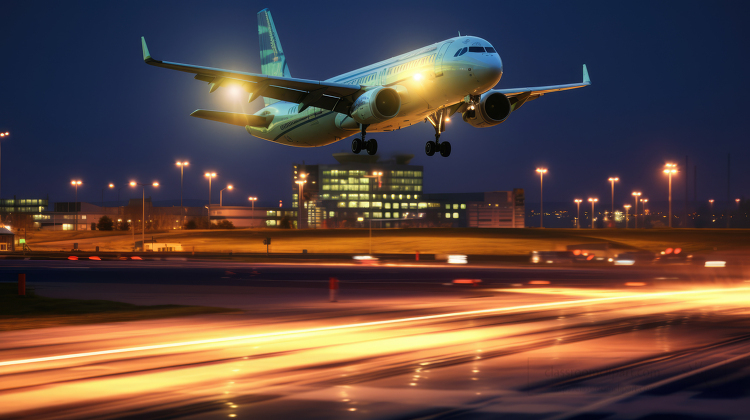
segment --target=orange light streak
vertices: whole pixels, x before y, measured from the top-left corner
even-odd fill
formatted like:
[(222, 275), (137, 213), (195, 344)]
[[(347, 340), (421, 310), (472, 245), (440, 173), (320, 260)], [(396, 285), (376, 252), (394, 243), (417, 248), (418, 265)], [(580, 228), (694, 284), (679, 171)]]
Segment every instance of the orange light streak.
[(740, 288), (733, 288), (698, 290), (670, 292), (645, 293), (633, 295), (584, 299), (559, 302), (552, 302), (458, 312), (388, 320), (303, 329), (218, 338), (143, 346), (70, 354), (37, 358), (6, 361), (0, 362), (0, 366), (8, 366), (95, 356), (180, 347), (196, 345), (201, 345), (262, 338), (270, 338), (290, 335), (305, 334), (373, 326), (397, 324), (401, 323), (468, 316), (492, 313), (509, 312), (519, 310), (560, 307), (581, 304), (587, 304), (636, 299), (654, 299), (664, 297), (692, 295), (701, 295), (711, 293), (750, 291), (750, 286)]

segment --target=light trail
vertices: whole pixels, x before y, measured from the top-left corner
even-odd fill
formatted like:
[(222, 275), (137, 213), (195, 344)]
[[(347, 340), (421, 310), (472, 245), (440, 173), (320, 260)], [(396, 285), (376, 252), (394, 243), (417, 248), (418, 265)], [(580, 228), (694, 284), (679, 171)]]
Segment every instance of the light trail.
[(750, 291), (750, 286), (741, 288), (732, 288), (650, 293), (621, 296), (582, 299), (560, 302), (552, 302), (458, 312), (360, 323), (265, 333), (181, 342), (96, 351), (35, 358), (6, 361), (0, 362), (0, 366), (8, 366), (69, 359), (152, 350), (198, 345), (202, 345), (261, 338), (269, 338), (300, 334), (305, 334), (365, 327), (396, 324), (417, 321), (451, 318), (485, 314), (508, 312), (520, 310), (561, 307), (582, 304), (588, 304), (635, 299), (654, 299), (664, 297), (707, 294), (727, 292), (734, 293), (738, 291)]

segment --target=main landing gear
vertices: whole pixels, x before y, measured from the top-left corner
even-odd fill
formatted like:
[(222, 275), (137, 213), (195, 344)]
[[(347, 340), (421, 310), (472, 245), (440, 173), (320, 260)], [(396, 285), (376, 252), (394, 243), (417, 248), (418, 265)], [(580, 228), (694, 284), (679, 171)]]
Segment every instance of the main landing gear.
[(439, 139), (442, 132), (445, 131), (445, 120), (447, 116), (447, 109), (439, 109), (436, 113), (432, 114), (426, 118), (426, 121), (432, 124), (435, 129), (435, 141), (428, 141), (425, 146), (425, 152), (428, 156), (432, 156), (437, 152), (439, 152), (441, 156), (446, 157), (450, 156), (451, 152), (451, 146), (449, 142), (440, 142)]
[(358, 138), (354, 138), (352, 141), (352, 153), (359, 154), (363, 150), (367, 151), (368, 155), (376, 155), (378, 147), (376, 139), (365, 140), (366, 133), (366, 129), (369, 125), (361, 125), (361, 135), (362, 139)]

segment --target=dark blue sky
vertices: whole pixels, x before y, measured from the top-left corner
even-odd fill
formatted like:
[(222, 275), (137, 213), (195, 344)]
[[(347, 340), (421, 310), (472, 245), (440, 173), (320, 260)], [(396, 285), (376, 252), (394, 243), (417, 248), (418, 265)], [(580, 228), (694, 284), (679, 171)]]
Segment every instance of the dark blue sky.
[[(98, 202), (105, 184), (158, 180), (163, 186), (152, 195), (156, 201), (179, 198), (179, 173), (174, 160), (187, 158), (192, 163), (185, 176), (186, 198), (204, 198), (208, 193), (203, 171), (214, 170), (220, 175), (215, 185), (232, 183), (240, 189), (224, 196), (231, 202), (246, 203), (247, 195), (257, 195), (262, 203), (289, 202), (292, 162), (332, 163), (331, 153), (349, 150), (349, 140), (318, 149), (289, 148), (251, 137), (241, 128), (189, 117), (195, 108), (255, 111), (258, 105), (244, 105), (221, 90), (209, 95), (207, 85), (186, 74), (147, 66), (142, 62), (139, 37), (145, 35), (154, 58), (200, 65), (259, 72), (256, 11), (270, 7), (294, 78), (323, 79), (456, 35), (457, 31), (485, 38), (497, 48), (504, 62), (503, 88), (579, 82), (582, 63), (588, 64), (593, 86), (575, 91), (551, 94), (530, 103), (499, 126), (477, 130), (455, 118), (442, 138), (453, 143), (451, 158), (424, 156), (424, 142), (433, 138), (433, 128), (425, 123), (398, 132), (376, 134), (383, 157), (395, 152), (415, 154), (414, 164), (425, 165), (425, 192), (486, 191), (525, 187), (530, 201), (538, 201), (537, 165), (546, 166), (545, 199), (566, 202), (595, 194), (608, 203), (608, 176), (619, 176), (618, 195), (627, 200), (634, 188), (655, 199), (666, 198), (666, 178), (660, 173), (664, 162), (673, 160), (683, 166), (686, 154), (698, 168), (698, 199), (726, 198), (726, 156), (732, 152), (732, 197), (750, 196), (748, 120), (750, 29), (746, 2), (694, 1), (672, 2), (442, 2), (378, 2), (361, 9), (353, 3), (222, 1), (210, 2), (13, 2), (5, 5), (0, 33), (1, 73), (0, 130), (13, 133), (2, 142), (2, 196), (37, 197), (49, 195), (52, 201), (73, 200), (72, 177), (84, 180), (78, 198)], [(684, 196), (683, 172), (675, 183), (675, 199)], [(138, 194), (123, 188), (123, 199)]]

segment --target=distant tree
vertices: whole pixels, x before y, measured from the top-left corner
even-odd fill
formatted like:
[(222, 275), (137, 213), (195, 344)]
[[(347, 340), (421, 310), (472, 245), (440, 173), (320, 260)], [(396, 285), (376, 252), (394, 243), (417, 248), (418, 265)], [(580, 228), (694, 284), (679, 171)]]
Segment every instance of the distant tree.
[(185, 225), (185, 229), (197, 229), (198, 226), (197, 225), (195, 220), (189, 220)]
[(97, 225), (97, 229), (103, 231), (112, 231), (114, 226), (112, 219), (105, 215), (100, 218)]
[(284, 229), (291, 229), (292, 225), (291, 220), (289, 216), (283, 216), (279, 221), (278, 226), (279, 228)]
[(235, 228), (232, 222), (228, 220), (221, 220), (221, 221), (211, 226), (212, 229), (233, 229)]
[(119, 223), (117, 227), (118, 230), (124, 231), (128, 231), (130, 228), (130, 223), (128, 223), (128, 221), (124, 219), (122, 219)]

